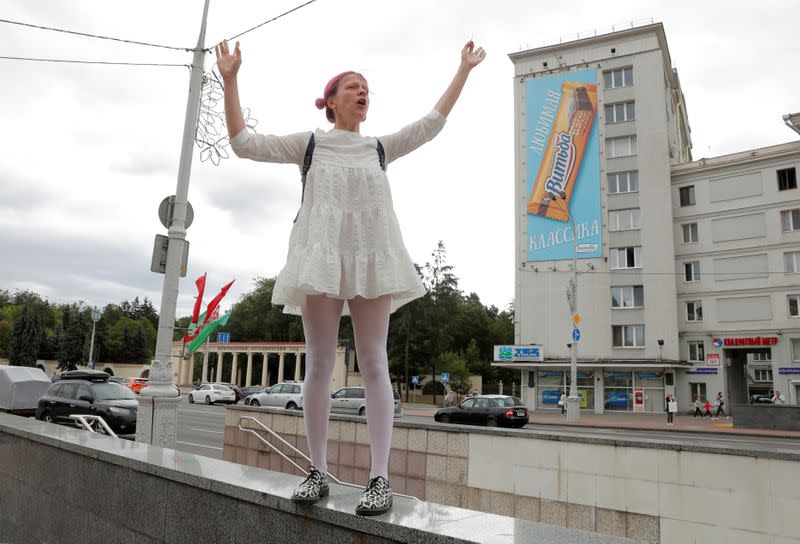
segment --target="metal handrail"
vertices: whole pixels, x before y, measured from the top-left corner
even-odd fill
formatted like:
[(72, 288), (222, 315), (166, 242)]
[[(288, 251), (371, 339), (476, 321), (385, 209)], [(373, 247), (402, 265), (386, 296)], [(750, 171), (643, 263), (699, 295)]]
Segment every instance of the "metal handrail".
[(98, 429), (95, 428), (98, 424), (104, 434), (117, 438), (117, 436), (111, 429), (106, 422), (101, 416), (93, 415), (69, 415), (70, 418), (79, 424), (79, 426), (91, 432), (100, 434)]
[[(308, 475), (308, 471), (289, 458), (286, 454), (279, 450), (270, 442), (258, 433), (256, 429), (242, 427), (242, 420), (250, 420), (254, 422), (304, 459), (311, 465), (311, 459), (300, 450), (291, 444), (278, 434), (256, 418), (251, 416), (240, 416), (238, 423), (238, 429), (242, 431), (251, 433), (264, 443), (275, 453), (276, 453), (306, 475)], [(341, 481), (328, 471), (327, 474), (331, 480), (340, 485), (346, 486), (362, 490), (363, 486), (351, 483)], [(419, 498), (413, 496), (393, 492), (393, 495), (411, 499), (419, 501)]]

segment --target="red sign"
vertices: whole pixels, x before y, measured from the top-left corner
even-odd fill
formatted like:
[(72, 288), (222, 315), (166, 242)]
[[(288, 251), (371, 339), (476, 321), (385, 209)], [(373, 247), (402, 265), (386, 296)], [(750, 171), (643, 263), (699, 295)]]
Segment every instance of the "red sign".
[(778, 336), (772, 337), (748, 337), (728, 338), (724, 338), (724, 346), (759, 346), (776, 345), (778, 342)]
[(707, 357), (707, 366), (719, 366), (720, 364), (720, 355), (718, 354), (708, 354)]

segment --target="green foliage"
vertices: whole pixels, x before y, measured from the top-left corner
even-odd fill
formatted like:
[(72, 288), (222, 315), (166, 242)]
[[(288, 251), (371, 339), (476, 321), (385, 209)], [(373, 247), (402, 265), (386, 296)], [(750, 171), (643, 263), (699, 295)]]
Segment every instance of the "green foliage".
[(20, 314), (15, 321), (13, 331), (10, 349), (9, 361), (11, 365), (34, 367), (36, 363), (44, 333), (40, 313), (34, 303), (28, 302), (23, 306)]
[(276, 278), (256, 278), (254, 290), (241, 296), (240, 300), (233, 305), (231, 318), (225, 330), (231, 333), (232, 341), (292, 342), (303, 341), (303, 333), (302, 322), (299, 316), (283, 314), (283, 306), (274, 306), (271, 301)]
[(437, 367), (443, 372), (449, 373), (449, 388), (461, 395), (469, 393), (472, 387), (470, 379), (470, 373), (463, 358), (457, 354), (452, 352), (446, 352), (438, 357)]

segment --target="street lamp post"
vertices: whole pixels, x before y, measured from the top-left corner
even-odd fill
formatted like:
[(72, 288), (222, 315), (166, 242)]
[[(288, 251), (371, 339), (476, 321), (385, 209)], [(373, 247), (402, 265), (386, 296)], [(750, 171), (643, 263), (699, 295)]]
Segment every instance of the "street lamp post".
[(784, 121), (787, 126), (799, 134), (800, 134), (800, 112), (796, 113), (788, 114), (782, 116)]
[(88, 367), (90, 369), (94, 369), (93, 353), (93, 349), (95, 334), (96, 323), (100, 320), (101, 316), (100, 310), (97, 307), (92, 309), (91, 317), (93, 322), (92, 333), (90, 343)]
[[(569, 219), (572, 228), (573, 248), (573, 252), (572, 275), (570, 279), (570, 284), (567, 290), (567, 296), (570, 312), (570, 325), (574, 326), (572, 321), (572, 317), (577, 311), (577, 281), (578, 277), (577, 264), (577, 231), (573, 215), (559, 200), (566, 201), (566, 193), (562, 191), (558, 193), (552, 192), (547, 193), (550, 197), (559, 207)], [(580, 419), (580, 399), (577, 393), (577, 338), (573, 338), (571, 343), (569, 343), (571, 360), (570, 369), (570, 390), (567, 400), (567, 422), (578, 422)]]

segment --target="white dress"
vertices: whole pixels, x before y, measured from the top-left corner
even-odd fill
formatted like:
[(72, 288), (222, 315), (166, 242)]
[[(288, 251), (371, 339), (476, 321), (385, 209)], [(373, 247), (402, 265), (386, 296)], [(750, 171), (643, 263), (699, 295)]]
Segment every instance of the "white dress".
[[(284, 305), (284, 313), (300, 314), (307, 294), (320, 294), (346, 300), (359, 296), (372, 299), (385, 295), (392, 295), (391, 312), (426, 293), (404, 244), (393, 206), (387, 175), (380, 167), (377, 151), (377, 140), (384, 146), (386, 165), (434, 138), (445, 124), (445, 118), (435, 109), (428, 115), (393, 134), (376, 138), (337, 129), (314, 132), (315, 146), (311, 167), (307, 175), (303, 204), (290, 236), (287, 261), (277, 279), (273, 292), (272, 304)], [(267, 162), (302, 164), (311, 132), (280, 136), (253, 134), (244, 129), (231, 142), (233, 151), (240, 157)], [(344, 315), (350, 313), (345, 302)]]

